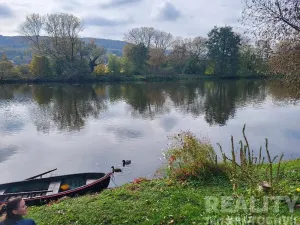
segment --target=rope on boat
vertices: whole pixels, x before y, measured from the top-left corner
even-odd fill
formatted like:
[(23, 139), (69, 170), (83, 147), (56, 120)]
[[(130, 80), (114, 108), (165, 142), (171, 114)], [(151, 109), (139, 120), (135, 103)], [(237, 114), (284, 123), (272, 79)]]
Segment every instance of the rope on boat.
[(115, 185), (116, 187), (120, 186), (115, 183), (115, 178), (114, 173), (111, 178), (111, 180)]

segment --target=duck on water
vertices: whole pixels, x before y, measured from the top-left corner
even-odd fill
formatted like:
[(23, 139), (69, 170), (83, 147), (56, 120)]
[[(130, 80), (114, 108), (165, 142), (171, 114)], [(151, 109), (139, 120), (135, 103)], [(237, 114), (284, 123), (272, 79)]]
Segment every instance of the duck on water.
[(118, 168), (116, 168), (113, 166), (111, 167), (113, 172), (122, 172), (122, 169)]
[(131, 164), (131, 160), (122, 160), (123, 166), (124, 168), (125, 166), (126, 165), (130, 165)]

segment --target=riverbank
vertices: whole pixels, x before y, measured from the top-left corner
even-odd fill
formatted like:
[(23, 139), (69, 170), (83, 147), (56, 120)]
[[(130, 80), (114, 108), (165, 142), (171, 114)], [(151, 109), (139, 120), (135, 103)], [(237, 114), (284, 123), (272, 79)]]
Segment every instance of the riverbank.
[(103, 76), (90, 76), (78, 78), (45, 78), (25, 79), (27, 78), (21, 79), (12, 79), (0, 80), (0, 84), (22, 84), (26, 83), (30, 84), (45, 83), (106, 83), (129, 82), (135, 82), (142, 81), (146, 82), (151, 81), (168, 81), (191, 80), (210, 80), (208, 79), (214, 80), (233, 79), (237, 80), (238, 79), (269, 79), (275, 77), (265, 76), (225, 76), (203, 75), (162, 75), (128, 76), (122, 76), (107, 75)]
[[(228, 212), (228, 205), (222, 210), (221, 205), (222, 197), (233, 197), (232, 185), (226, 177), (219, 177), (212, 177), (211, 180), (203, 182), (183, 182), (166, 179), (158, 179), (150, 180), (137, 179), (133, 183), (112, 189), (107, 189), (100, 194), (90, 195), (72, 199), (66, 199), (54, 204), (40, 207), (32, 207), (29, 211), (29, 217), (34, 219), (40, 225), (52, 224), (50, 225), (73, 224), (86, 225), (93, 224), (150, 224), (209, 224), (206, 222), (209, 218), (213, 224), (219, 224), (216, 222), (219, 218), (224, 222), (229, 218), (238, 219), (249, 218), (251, 214), (253, 221), (261, 220), (256, 224), (292, 224), (291, 220), (296, 224), (300, 224), (300, 209), (290, 214), (287, 202), (283, 202), (276, 211), (276, 205), (270, 202), (268, 211), (259, 213), (250, 213), (249, 202), (250, 196), (245, 191), (245, 187), (241, 187), (239, 196), (243, 196), (246, 201), (246, 208), (238, 212)], [(287, 161), (280, 165), (286, 169), (286, 176), (282, 184), (282, 190), (290, 194), (289, 196), (297, 195), (300, 199), (300, 193), (296, 193), (296, 189), (300, 187), (300, 159)], [(205, 199), (209, 196), (219, 200), (216, 211), (208, 211)], [(258, 206), (261, 210), (260, 201), (263, 198), (257, 200)], [(234, 210), (236, 206), (234, 203), (231, 209)], [(246, 224), (244, 223), (229, 223), (232, 224)], [(266, 222), (263, 218), (267, 218)]]

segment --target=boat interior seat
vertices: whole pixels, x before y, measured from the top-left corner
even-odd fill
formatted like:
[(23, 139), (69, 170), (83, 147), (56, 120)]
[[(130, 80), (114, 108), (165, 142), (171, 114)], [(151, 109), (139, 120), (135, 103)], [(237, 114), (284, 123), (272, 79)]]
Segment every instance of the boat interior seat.
[(86, 181), (86, 185), (88, 185), (98, 180), (96, 179), (87, 179)]
[(46, 194), (48, 195), (57, 194), (59, 192), (61, 181), (54, 181), (52, 182), (51, 182), (49, 186), (48, 191), (51, 191)]

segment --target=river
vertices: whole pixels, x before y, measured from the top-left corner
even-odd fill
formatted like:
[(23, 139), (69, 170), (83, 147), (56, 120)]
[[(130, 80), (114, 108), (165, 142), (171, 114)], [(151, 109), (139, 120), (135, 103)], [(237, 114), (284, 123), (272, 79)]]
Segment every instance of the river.
[(242, 130), (243, 124), (247, 124), (246, 131), (251, 147), (256, 151), (264, 144), (265, 138), (269, 139), (271, 155), (276, 156), (284, 151), (285, 159), (300, 158), (299, 148), (300, 144), (300, 106), (297, 101), (291, 100), (282, 89), (266, 81), (254, 80), (227, 80), (223, 81), (200, 81), (178, 82), (72, 85), (68, 84), (30, 85), (0, 85), (0, 183), (24, 179), (54, 168), (58, 168), (54, 175), (87, 172), (109, 172), (112, 165), (121, 168), (121, 160), (131, 159), (133, 164), (123, 169), (123, 174), (116, 174), (115, 181), (112, 186), (129, 182), (138, 177), (152, 177), (162, 162), (162, 151), (170, 146), (171, 141), (169, 137), (182, 131), (190, 131), (203, 138), (209, 138), (212, 144), (220, 143), (225, 151), (230, 152), (230, 136), (234, 136), (236, 145), (242, 137)]

